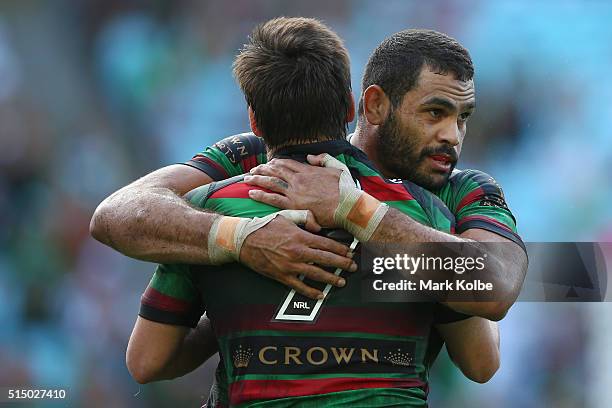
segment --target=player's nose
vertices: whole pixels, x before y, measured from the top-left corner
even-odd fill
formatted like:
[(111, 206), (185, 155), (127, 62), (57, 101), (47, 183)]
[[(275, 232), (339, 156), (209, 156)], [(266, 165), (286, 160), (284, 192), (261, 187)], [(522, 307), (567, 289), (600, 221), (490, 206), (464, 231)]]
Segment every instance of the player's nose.
[(440, 129), (437, 133), (437, 142), (448, 144), (452, 146), (456, 146), (460, 143), (461, 135), (460, 130), (457, 124), (450, 124)]

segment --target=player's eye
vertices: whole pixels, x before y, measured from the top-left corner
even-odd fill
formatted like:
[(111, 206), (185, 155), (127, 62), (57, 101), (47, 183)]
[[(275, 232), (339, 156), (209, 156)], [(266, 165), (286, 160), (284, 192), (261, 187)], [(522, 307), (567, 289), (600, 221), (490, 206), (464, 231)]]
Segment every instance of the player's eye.
[(467, 122), (467, 121), (471, 115), (471, 112), (464, 112), (466, 113), (462, 113), (459, 117), (459, 120), (462, 122)]
[(428, 111), (431, 117), (435, 119), (437, 119), (441, 117), (442, 115), (442, 110), (438, 109), (432, 109)]

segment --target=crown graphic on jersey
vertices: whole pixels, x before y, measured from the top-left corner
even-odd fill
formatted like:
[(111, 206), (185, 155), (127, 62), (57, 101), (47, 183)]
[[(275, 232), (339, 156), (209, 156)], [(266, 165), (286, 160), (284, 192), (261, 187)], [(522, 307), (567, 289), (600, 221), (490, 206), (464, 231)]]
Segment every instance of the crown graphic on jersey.
[(410, 366), (411, 361), (412, 363), (412, 358), (409, 353), (405, 353), (401, 352), (401, 348), (400, 350), (398, 347), (397, 352), (389, 352), (385, 357), (386, 360), (390, 362), (394, 365), (407, 366), (405, 367)]
[(243, 349), (242, 344), (233, 352), (233, 361), (235, 368), (246, 368), (248, 365), (251, 358), (253, 354), (250, 348)]

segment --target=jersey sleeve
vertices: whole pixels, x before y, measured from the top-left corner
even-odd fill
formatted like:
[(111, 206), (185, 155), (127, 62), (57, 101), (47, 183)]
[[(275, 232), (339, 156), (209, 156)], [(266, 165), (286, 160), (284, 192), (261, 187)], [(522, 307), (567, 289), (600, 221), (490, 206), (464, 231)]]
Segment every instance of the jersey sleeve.
[(266, 147), (262, 139), (256, 136), (252, 133), (244, 133), (225, 138), (197, 154), (190, 160), (184, 164), (191, 166), (204, 172), (214, 180), (218, 181), (246, 173), (251, 169), (267, 161)]
[(156, 270), (147, 288), (141, 298), (141, 303), (139, 315), (145, 319), (161, 323), (191, 327), (196, 327), (205, 310), (194, 274), (190, 270), (188, 265), (177, 264), (175, 265), (159, 265)]
[(508, 207), (502, 190), (498, 183), (489, 175), (477, 170), (465, 170), (451, 177), (450, 183), (451, 193), (447, 204), (456, 217), (456, 233), (459, 234), (471, 228), (483, 229), (495, 233), (515, 242), (524, 248), (524, 244), (517, 232), (516, 222), (515, 218)]

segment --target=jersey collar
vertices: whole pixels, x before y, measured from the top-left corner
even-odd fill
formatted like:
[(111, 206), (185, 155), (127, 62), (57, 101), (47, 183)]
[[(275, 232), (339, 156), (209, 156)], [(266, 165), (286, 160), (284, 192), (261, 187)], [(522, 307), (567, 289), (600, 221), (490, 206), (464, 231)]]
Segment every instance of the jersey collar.
[(302, 162), (306, 162), (306, 155), (310, 154), (315, 155), (326, 153), (330, 154), (332, 156), (337, 156), (344, 153), (353, 156), (361, 154), (365, 156), (363, 152), (345, 140), (335, 140), (331, 141), (327, 141), (296, 145), (278, 149), (272, 157), (277, 158), (291, 159)]

